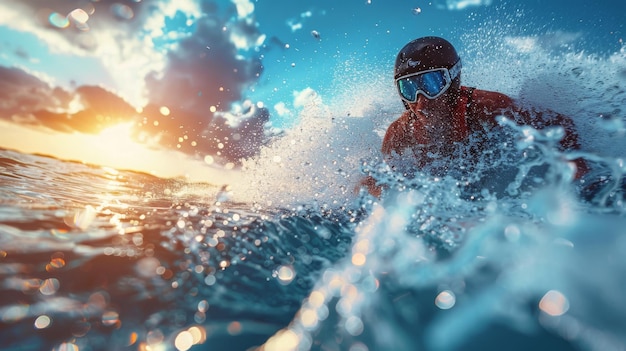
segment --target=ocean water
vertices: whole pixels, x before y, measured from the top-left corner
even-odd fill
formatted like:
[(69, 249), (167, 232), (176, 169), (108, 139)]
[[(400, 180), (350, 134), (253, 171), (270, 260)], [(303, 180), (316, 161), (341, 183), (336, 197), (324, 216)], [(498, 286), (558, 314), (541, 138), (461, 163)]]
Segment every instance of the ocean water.
[[(458, 350), (626, 350), (626, 306), (622, 303), (626, 284), (626, 210), (624, 187), (626, 144), (626, 50), (600, 55), (554, 45), (550, 35), (514, 35), (501, 28), (504, 22), (516, 24), (515, 15), (487, 19), (474, 30), (463, 32), (464, 84), (507, 93), (539, 109), (548, 108), (573, 117), (583, 146), (578, 151), (560, 152), (554, 147), (561, 135), (559, 129), (539, 131), (502, 121), (501, 131), (488, 136), (492, 151), (457, 164), (451, 175), (412, 171), (409, 177), (390, 170), (378, 154), (382, 132), (402, 109), (389, 83), (386, 67), (368, 66), (358, 56), (337, 65), (331, 85), (337, 93), (322, 103), (321, 96), (300, 113), (298, 123), (230, 174), (227, 186), (173, 179), (0, 149), (0, 341), (6, 350)], [(381, 200), (353, 192), (354, 184), (366, 173), (390, 187)], [(573, 181), (568, 160), (584, 156), (593, 169), (582, 181)], [(357, 92), (341, 84), (349, 77), (362, 88)]]

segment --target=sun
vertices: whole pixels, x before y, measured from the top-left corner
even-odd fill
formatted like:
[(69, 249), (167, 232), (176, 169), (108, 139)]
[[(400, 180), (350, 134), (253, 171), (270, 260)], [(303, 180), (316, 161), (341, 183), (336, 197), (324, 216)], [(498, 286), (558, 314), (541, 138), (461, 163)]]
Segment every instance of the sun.
[(145, 147), (134, 140), (132, 136), (135, 123), (131, 122), (117, 124), (106, 128), (93, 137), (94, 151), (99, 153), (104, 158), (133, 161), (142, 154), (142, 152)]
[(136, 138), (136, 122), (124, 122), (105, 128), (101, 132), (86, 139), (81, 145), (89, 151), (90, 155), (84, 156), (97, 164), (122, 169), (140, 171), (163, 177), (188, 177), (191, 170), (196, 170), (204, 164), (195, 160), (190, 156), (174, 150), (170, 150), (159, 146), (155, 140), (143, 138), (139, 142)]

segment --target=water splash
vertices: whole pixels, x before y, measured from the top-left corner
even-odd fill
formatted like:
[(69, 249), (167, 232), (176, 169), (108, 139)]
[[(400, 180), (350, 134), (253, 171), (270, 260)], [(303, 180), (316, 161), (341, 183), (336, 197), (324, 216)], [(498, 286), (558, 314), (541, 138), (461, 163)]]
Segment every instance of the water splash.
[[(620, 125), (626, 120), (622, 110), (626, 90), (619, 74), (626, 62), (623, 50), (606, 58), (567, 53), (558, 55), (532, 47), (534, 57), (501, 44), (485, 61), (488, 67), (469, 65), (467, 80), (484, 88), (497, 87), (527, 104), (554, 109), (573, 117), (579, 129), (583, 143), (580, 151), (559, 152), (557, 145), (564, 132), (559, 128), (539, 130), (517, 126), (511, 120), (500, 119), (502, 130), (491, 135), (494, 140), (509, 140), (496, 154), (484, 154), (468, 163), (461, 162), (443, 175), (415, 171), (395, 172), (388, 165), (378, 162), (365, 162), (361, 170), (387, 186), (388, 192), (380, 201), (361, 193), (360, 204), (369, 214), (356, 228), (350, 255), (325, 271), (290, 324), (275, 334), (259, 349), (274, 350), (280, 344), (296, 351), (323, 348), (357, 350), (393, 349), (398, 350), (503, 349), (519, 342), (559, 349), (618, 350), (625, 348), (626, 340), (612, 321), (625, 311), (617, 306), (620, 295), (618, 285), (626, 272), (615, 260), (625, 248), (622, 230), (624, 224), (624, 141)], [(570, 161), (581, 157), (594, 166), (594, 171), (579, 182), (574, 181)], [(498, 192), (483, 181), (498, 166), (512, 170)], [(522, 60), (526, 66), (547, 67), (558, 79), (548, 79), (516, 66), (509, 70), (511, 64)], [(605, 123), (585, 116), (597, 116), (598, 107), (611, 110), (618, 122)], [(590, 79), (596, 83), (591, 90), (577, 91), (565, 96), (554, 92), (573, 91), (567, 87), (584, 85)], [(510, 80), (486, 71), (513, 75)], [(534, 176), (531, 170), (544, 165), (541, 173)], [(593, 193), (585, 198), (585, 189)]]

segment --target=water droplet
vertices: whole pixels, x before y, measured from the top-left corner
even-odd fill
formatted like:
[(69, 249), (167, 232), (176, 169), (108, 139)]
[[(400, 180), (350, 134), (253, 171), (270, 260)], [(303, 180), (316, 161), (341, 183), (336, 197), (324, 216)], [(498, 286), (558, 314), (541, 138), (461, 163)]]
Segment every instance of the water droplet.
[(188, 329), (188, 332), (192, 335), (193, 339), (194, 345), (202, 343), (206, 341), (206, 330), (201, 326), (193, 326)]
[(82, 230), (86, 230), (92, 223), (95, 219), (97, 212), (95, 208), (91, 205), (87, 205), (84, 210), (77, 212), (74, 216), (72, 224), (77, 228)]
[(205, 312), (207, 311), (209, 307), (209, 303), (205, 300), (203, 300), (198, 303), (198, 311), (201, 312)]
[(446, 310), (451, 308), (455, 305), (456, 299), (455, 295), (452, 291), (446, 290), (444, 290), (436, 297), (435, 304), (438, 307), (443, 310)]
[(240, 322), (234, 321), (235, 322), (231, 322), (227, 327), (227, 330), (230, 335), (236, 335), (240, 334), (242, 330), (242, 326)]
[(364, 344), (360, 342), (358, 342), (352, 345), (351, 344), (349, 351), (369, 351), (368, 347)]
[(182, 351), (186, 351), (188, 350), (194, 345), (193, 340), (193, 335), (187, 331), (182, 331), (177, 335), (175, 339), (174, 344), (177, 350)]
[(307, 328), (311, 329), (315, 328), (318, 324), (319, 320), (316, 311), (312, 309), (305, 309), (300, 312), (300, 320), (303, 326)]
[(280, 283), (284, 285), (287, 285), (292, 282), (296, 275), (295, 271), (294, 271), (293, 267), (285, 265), (278, 268), (277, 273), (277, 277)]
[(269, 339), (267, 341), (263, 346), (264, 351), (296, 350), (300, 342), (300, 337), (293, 331), (289, 329), (284, 329), (279, 331)]
[(44, 329), (48, 327), (51, 323), (51, 318), (46, 315), (41, 315), (35, 320), (34, 324), (35, 328), (40, 329)]
[(58, 28), (66, 28), (69, 26), (70, 22), (67, 17), (60, 14), (56, 12), (54, 12), (49, 15), (48, 20), (51, 25)]
[(60, 283), (58, 279), (54, 278), (50, 278), (45, 280), (42, 284), (39, 289), (42, 294), (45, 295), (54, 295), (58, 290), (60, 286)]
[(157, 270), (160, 266), (159, 260), (153, 257), (146, 257), (139, 260), (136, 265), (135, 269), (139, 276), (146, 278), (153, 277), (157, 275)]
[(63, 343), (58, 346), (58, 347), (53, 349), (53, 351), (79, 351), (79, 347), (76, 345), (72, 343)]
[(111, 10), (115, 16), (119, 18), (119, 19), (128, 20), (132, 19), (134, 17), (134, 13), (132, 9), (128, 6), (123, 4), (116, 3), (116, 4), (111, 5)]
[(352, 263), (356, 266), (363, 266), (366, 262), (366, 256), (362, 253), (355, 253), (352, 257)]
[(207, 275), (204, 281), (206, 285), (211, 286), (215, 284), (216, 280), (215, 276), (213, 275)]
[(355, 316), (351, 316), (346, 320), (345, 327), (346, 331), (352, 336), (356, 336), (360, 335), (363, 331), (364, 327), (363, 323), (361, 319)]
[(52, 258), (50, 264), (51, 267), (55, 269), (59, 269), (65, 266), (65, 262), (63, 258), (57, 257), (59, 258)]
[(508, 225), (505, 229), (505, 236), (508, 240), (513, 242), (517, 241), (520, 237), (521, 233), (520, 229), (515, 225), (511, 224), (512, 225)]
[(106, 326), (112, 326), (116, 325), (119, 321), (119, 315), (117, 312), (113, 311), (108, 311), (102, 314), (102, 324)]
[(89, 15), (83, 9), (77, 8), (70, 12), (68, 16), (68, 18), (78, 23), (79, 24), (85, 24), (89, 19)]
[(560, 316), (566, 313), (569, 309), (569, 302), (567, 298), (560, 292), (555, 290), (550, 290), (543, 296), (539, 303), (539, 308), (545, 313), (551, 316)]

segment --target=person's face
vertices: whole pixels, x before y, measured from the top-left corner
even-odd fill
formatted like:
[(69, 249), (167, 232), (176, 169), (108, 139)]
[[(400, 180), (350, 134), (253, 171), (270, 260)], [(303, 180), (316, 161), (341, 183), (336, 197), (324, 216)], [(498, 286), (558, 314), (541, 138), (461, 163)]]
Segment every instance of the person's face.
[(441, 128), (445, 128), (452, 125), (451, 121), (449, 121), (452, 108), (449, 103), (448, 91), (435, 99), (429, 99), (422, 94), (418, 94), (418, 100), (414, 103), (409, 103), (409, 107), (415, 114), (423, 116), (425, 124)]

